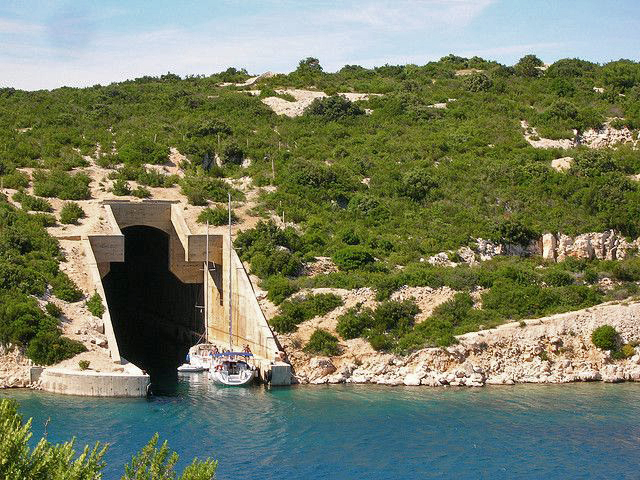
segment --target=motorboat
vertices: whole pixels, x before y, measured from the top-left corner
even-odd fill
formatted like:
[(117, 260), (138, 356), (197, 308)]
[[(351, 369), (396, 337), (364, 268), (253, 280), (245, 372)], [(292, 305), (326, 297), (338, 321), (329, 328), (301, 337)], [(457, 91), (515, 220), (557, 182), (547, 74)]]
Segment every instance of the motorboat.
[(209, 375), (210, 379), (216, 384), (230, 386), (241, 386), (248, 385), (253, 382), (257, 375), (257, 371), (254, 365), (249, 364), (249, 361), (253, 360), (253, 354), (248, 352), (225, 352), (213, 355), (213, 360)]

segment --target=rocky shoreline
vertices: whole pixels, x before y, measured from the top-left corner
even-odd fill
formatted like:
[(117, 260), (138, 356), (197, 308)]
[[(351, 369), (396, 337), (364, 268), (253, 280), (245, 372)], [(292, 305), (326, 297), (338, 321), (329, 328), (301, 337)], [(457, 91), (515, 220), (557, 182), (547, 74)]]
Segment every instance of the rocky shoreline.
[(583, 381), (601, 381), (611, 383), (627, 381), (640, 381), (640, 346), (636, 346), (634, 355), (624, 360), (613, 360), (610, 352), (597, 349), (592, 343), (590, 337), (593, 330), (600, 325), (609, 324), (616, 328), (623, 342), (634, 343), (640, 341), (640, 302), (604, 304), (586, 309), (523, 322), (506, 324), (493, 329), (465, 334), (458, 337), (459, 344), (446, 348), (426, 348), (405, 356), (381, 353), (351, 353), (349, 349), (339, 357), (312, 357), (297, 351), (290, 354), (296, 381), (301, 384), (336, 384), (343, 383), (387, 385), (458, 386), (480, 387), (486, 385), (511, 385), (519, 383), (567, 383)]

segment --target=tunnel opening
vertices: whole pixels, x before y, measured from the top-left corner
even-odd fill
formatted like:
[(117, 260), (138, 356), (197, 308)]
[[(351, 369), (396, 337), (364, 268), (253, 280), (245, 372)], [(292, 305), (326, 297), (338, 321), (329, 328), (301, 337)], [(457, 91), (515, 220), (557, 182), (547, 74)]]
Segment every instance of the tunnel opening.
[(204, 315), (202, 307), (204, 294), (203, 283), (183, 283), (169, 270), (169, 235), (161, 230), (146, 226), (132, 226), (121, 229), (125, 239), (125, 262), (111, 262), (109, 273), (104, 277), (103, 282), (115, 335), (122, 356), (150, 374), (152, 385), (162, 388), (175, 383), (177, 376), (176, 369), (184, 360), (190, 346), (195, 344), (204, 331)]

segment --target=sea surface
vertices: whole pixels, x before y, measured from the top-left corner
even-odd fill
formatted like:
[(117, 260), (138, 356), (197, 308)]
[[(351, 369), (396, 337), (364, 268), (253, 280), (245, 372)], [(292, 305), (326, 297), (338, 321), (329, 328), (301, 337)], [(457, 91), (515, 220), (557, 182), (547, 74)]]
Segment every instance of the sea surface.
[(24, 417), (33, 417), (34, 439), (46, 434), (55, 443), (76, 436), (78, 445), (110, 442), (104, 478), (120, 478), (125, 462), (157, 432), (179, 453), (181, 468), (193, 458), (211, 456), (219, 460), (218, 479), (414, 479), (437, 478), (476, 479), (586, 479), (591, 478), (640, 479), (640, 384), (581, 384), (552, 386), (528, 385), (476, 388), (442, 388), (355, 386), (319, 386), (227, 388), (210, 385), (201, 374), (180, 379), (173, 394), (145, 399), (94, 399), (15, 390), (0, 391), (0, 398), (10, 397), (18, 400)]

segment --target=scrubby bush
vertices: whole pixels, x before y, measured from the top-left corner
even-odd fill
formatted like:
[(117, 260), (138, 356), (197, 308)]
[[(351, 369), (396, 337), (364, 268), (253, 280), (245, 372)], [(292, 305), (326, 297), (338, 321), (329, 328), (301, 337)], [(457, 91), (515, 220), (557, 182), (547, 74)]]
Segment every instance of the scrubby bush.
[(21, 191), (17, 191), (13, 196), (13, 200), (20, 203), (23, 210), (28, 211), (51, 212), (52, 210), (51, 204), (45, 199), (32, 196), (25, 193)]
[[(85, 446), (77, 456), (74, 446), (74, 440), (59, 444), (50, 444), (46, 437), (41, 438), (37, 443), (33, 441), (31, 429), (32, 418), (25, 422), (18, 412), (17, 403), (9, 399), (0, 399), (0, 423), (3, 427), (0, 431), (0, 450), (3, 460), (0, 464), (0, 478), (9, 479), (49, 479), (53, 480), (72, 479), (102, 479), (102, 471), (106, 465), (104, 459), (108, 446), (98, 443), (92, 448)], [(209, 459), (202, 461), (194, 459), (179, 476), (174, 467), (178, 461), (178, 453), (170, 452), (166, 440), (158, 450), (158, 434), (155, 434), (149, 443), (124, 466), (125, 473), (122, 478), (126, 480), (155, 479), (198, 480), (210, 480), (214, 478), (217, 465), (216, 461)]]
[(340, 350), (338, 340), (338, 338), (323, 329), (316, 329), (311, 336), (308, 342), (303, 349), (306, 353), (315, 354), (320, 354), (326, 356), (335, 356), (340, 354)]
[(50, 302), (45, 305), (45, 308), (46, 312), (54, 318), (58, 318), (62, 315), (62, 311), (60, 307), (55, 304), (51, 302)]
[(225, 146), (222, 152), (222, 156), (223, 163), (227, 163), (239, 165), (242, 164), (244, 157), (244, 153), (242, 149), (237, 145), (232, 143)]
[(78, 220), (85, 217), (85, 213), (81, 206), (74, 202), (66, 202), (63, 206), (60, 213), (60, 222), (64, 224), (77, 224)]
[(375, 259), (369, 249), (359, 246), (347, 246), (337, 251), (332, 258), (336, 265), (342, 270), (348, 271), (361, 269), (373, 263)]
[[(201, 211), (197, 218), (197, 221), (204, 224), (208, 221), (210, 225), (216, 226), (227, 225), (229, 221), (229, 213), (227, 208), (221, 207), (217, 207), (213, 208), (207, 208)], [(231, 224), (237, 223), (238, 217), (232, 209), (231, 214)]]
[(131, 195), (137, 198), (147, 198), (151, 197), (151, 193), (148, 189), (143, 186), (138, 185), (136, 188), (131, 191)]
[(542, 74), (541, 70), (538, 68), (544, 65), (542, 61), (536, 56), (532, 54), (523, 56), (514, 67), (516, 73), (521, 76), (526, 77), (537, 77)]
[(51, 365), (72, 357), (87, 350), (85, 346), (79, 341), (69, 339), (60, 335), (59, 331), (55, 330), (45, 330), (37, 333), (35, 337), (30, 341), (25, 354), (37, 364), (42, 365)]
[(105, 312), (105, 308), (101, 296), (96, 292), (87, 300), (86, 305), (87, 309), (89, 310), (91, 314), (99, 318), (101, 318), (104, 312)]
[(624, 344), (620, 349), (620, 357), (623, 358), (628, 358), (632, 357), (635, 353), (635, 349), (632, 345), (628, 344)]
[(82, 299), (83, 295), (82, 292), (66, 274), (61, 271), (51, 279), (51, 284), (54, 295), (60, 299), (69, 302), (76, 302)]
[(351, 339), (363, 336), (366, 331), (374, 326), (374, 319), (370, 309), (364, 309), (360, 306), (356, 306), (351, 308), (345, 313), (338, 317), (338, 320), (336, 328), (337, 333), (344, 339)]
[(299, 288), (293, 284), (290, 280), (283, 276), (276, 275), (268, 278), (262, 283), (262, 287), (268, 291), (267, 298), (275, 304), (279, 305), (288, 297), (299, 290)]
[(519, 245), (525, 247), (534, 239), (538, 237), (538, 234), (518, 219), (509, 218), (499, 222), (495, 225), (491, 236), (493, 240), (499, 243), (504, 244)]
[(342, 300), (338, 295), (330, 294), (317, 294), (285, 301), (280, 306), (280, 313), (271, 319), (270, 324), (280, 333), (287, 333), (295, 331), (300, 323), (316, 316), (323, 315), (343, 304)]
[(181, 193), (186, 196), (190, 204), (199, 206), (207, 204), (207, 199), (216, 202), (226, 202), (228, 197), (228, 193), (230, 189), (223, 181), (217, 178), (212, 178), (201, 173), (199, 174), (188, 174), (180, 181)]
[(61, 170), (53, 170), (46, 172), (40, 170), (33, 173), (34, 185), (34, 194), (43, 197), (56, 197), (63, 200), (84, 200), (90, 198), (90, 192), (89, 185), (91, 181), (89, 177), (83, 173), (71, 174)]
[(118, 151), (119, 158), (125, 163), (138, 164), (161, 164), (167, 161), (169, 153), (169, 149), (165, 146), (155, 143), (151, 140), (144, 138), (138, 137), (120, 147)]
[(88, 360), (80, 360), (78, 363), (79, 368), (84, 371), (85, 370), (89, 369), (90, 363)]
[(619, 334), (613, 326), (609, 325), (603, 325), (598, 327), (592, 332), (591, 339), (593, 344), (598, 348), (602, 350), (617, 351), (619, 344)]
[(131, 194), (131, 188), (129, 184), (126, 180), (122, 179), (116, 179), (113, 183), (111, 190), (114, 195), (119, 196), (126, 196)]
[(344, 118), (362, 115), (366, 112), (344, 97), (339, 95), (334, 95), (327, 97), (314, 99), (313, 101), (304, 111), (305, 115), (314, 116), (318, 116), (328, 121), (336, 121)]
[(477, 72), (467, 76), (464, 81), (466, 89), (471, 92), (475, 92), (486, 91), (490, 89), (493, 83), (492, 81), (486, 74)]

